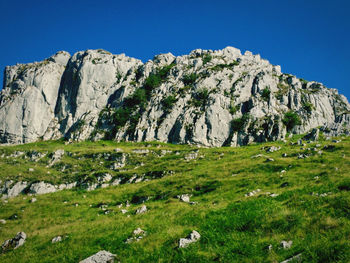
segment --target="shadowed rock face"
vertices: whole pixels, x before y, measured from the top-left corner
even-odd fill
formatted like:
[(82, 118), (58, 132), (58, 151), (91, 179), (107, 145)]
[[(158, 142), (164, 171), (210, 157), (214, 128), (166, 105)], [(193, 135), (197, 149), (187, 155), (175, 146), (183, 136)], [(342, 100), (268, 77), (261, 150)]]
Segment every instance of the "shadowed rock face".
[(291, 75), (281, 73), (280, 66), (275, 66), (251, 52), (246, 52), (242, 55), (239, 49), (228, 47), (222, 50), (194, 50), (188, 55), (176, 57), (169, 53), (156, 56), (153, 60), (143, 63), (139, 60), (122, 55), (115, 55), (103, 50), (89, 50), (76, 53), (72, 57), (66, 52), (59, 52), (42, 62), (5, 67), (4, 88), (0, 94), (0, 143), (24, 143), (65, 137), (72, 140), (99, 139), (110, 139), (132, 141), (151, 141), (156, 140), (164, 142), (199, 144), (208, 146), (243, 145), (251, 143), (283, 139), (287, 132), (304, 133), (316, 128), (331, 136), (350, 133), (350, 106), (346, 98), (333, 89), (328, 89), (320, 83), (306, 81)]

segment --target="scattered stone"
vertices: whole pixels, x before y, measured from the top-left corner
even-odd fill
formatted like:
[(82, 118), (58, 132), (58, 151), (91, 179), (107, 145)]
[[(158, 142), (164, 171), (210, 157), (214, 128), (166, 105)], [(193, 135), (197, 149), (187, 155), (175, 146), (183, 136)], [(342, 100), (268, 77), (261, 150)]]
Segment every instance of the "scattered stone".
[(148, 154), (150, 151), (147, 149), (135, 149), (131, 152), (138, 154)]
[(54, 152), (53, 153), (50, 161), (48, 165), (50, 167), (54, 165), (55, 164), (60, 161), (65, 152), (63, 149), (59, 149)]
[(293, 243), (293, 241), (288, 241), (283, 240), (280, 244), (283, 249), (290, 249)]
[(187, 153), (189, 154), (185, 155), (184, 159), (187, 161), (188, 161), (192, 160), (197, 159), (198, 155), (198, 152), (190, 152), (192, 153)]
[(2, 252), (5, 252), (9, 250), (16, 249), (24, 244), (26, 239), (26, 234), (23, 232), (18, 232), (14, 238), (4, 241), (4, 242), (1, 247), (2, 248)]
[(141, 240), (145, 235), (146, 237), (146, 231), (145, 231), (140, 228), (138, 228), (133, 231), (133, 235), (125, 241), (125, 243), (129, 243), (128, 244), (136, 241), (137, 242)]
[(107, 251), (103, 250), (104, 251), (100, 251), (97, 253), (84, 260), (83, 260), (78, 263), (114, 263), (114, 262), (116, 255), (113, 254)]
[(41, 159), (46, 156), (47, 153), (43, 153), (35, 151), (30, 151), (32, 152), (28, 152), (28, 155), (31, 161), (37, 162)]
[(128, 212), (128, 210), (124, 209), (123, 209), (120, 211), (124, 214)]
[(299, 154), (298, 157), (298, 159), (304, 159), (310, 157), (308, 155), (304, 154)]
[(296, 262), (302, 262), (302, 255), (301, 253), (297, 255), (287, 259), (279, 263), (283, 263)]
[(274, 162), (274, 159), (272, 158), (268, 158), (264, 161), (267, 162)]
[(272, 244), (269, 245), (265, 248), (270, 251), (274, 248), (273, 247)]
[(283, 158), (284, 156), (284, 158), (288, 156), (287, 153), (283, 153), (282, 156)]
[(341, 140), (332, 140), (333, 143), (337, 143), (341, 142)]
[(188, 246), (190, 244), (196, 242), (200, 239), (201, 236), (200, 235), (197, 231), (193, 230), (186, 238), (181, 238), (179, 241), (179, 248), (184, 248)]
[(4, 219), (0, 219), (0, 223), (2, 224), (6, 224), (6, 220)]
[(110, 169), (113, 170), (117, 170), (121, 168), (125, 167), (126, 163), (126, 154), (122, 154), (121, 156), (115, 159), (116, 162), (111, 165)]
[(33, 197), (30, 202), (33, 203), (37, 201), (37, 198)]
[(179, 200), (186, 203), (190, 203), (190, 199), (191, 195), (187, 194), (184, 194), (176, 196), (179, 198), (177, 199), (181, 199)]
[(30, 172), (34, 172), (34, 169), (33, 168), (29, 168), (28, 171)]
[(62, 240), (62, 236), (58, 236), (54, 237), (51, 241), (53, 243), (61, 242)]
[(248, 197), (253, 196), (262, 191), (260, 190), (262, 189), (256, 189), (258, 190), (253, 190), (253, 191), (246, 194), (245, 193), (245, 197)]
[(277, 151), (281, 149), (281, 147), (271, 146), (272, 147), (268, 147), (266, 150), (266, 152), (271, 153)]
[(270, 197), (274, 198), (280, 195), (278, 194), (273, 193), (269, 195)]
[(146, 212), (147, 212), (147, 208), (146, 205), (142, 205), (141, 207), (136, 210), (136, 214), (142, 214)]
[(303, 143), (301, 139), (300, 139), (297, 141), (297, 145), (303, 145)]

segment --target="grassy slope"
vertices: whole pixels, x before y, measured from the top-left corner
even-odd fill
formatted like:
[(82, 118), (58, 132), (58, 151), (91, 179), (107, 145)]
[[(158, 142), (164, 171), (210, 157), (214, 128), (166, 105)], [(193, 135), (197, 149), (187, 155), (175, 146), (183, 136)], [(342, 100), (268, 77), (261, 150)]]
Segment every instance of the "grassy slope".
[[(114, 176), (153, 171), (172, 170), (176, 174), (145, 182), (116, 186), (89, 192), (81, 190), (70, 190), (38, 196), (38, 202), (30, 203), (30, 197), (20, 196), (0, 205), (0, 218), (7, 219), (7, 224), (0, 226), (0, 242), (13, 236), (19, 231), (27, 232), (27, 240), (24, 246), (0, 256), (0, 262), (77, 262), (103, 249), (115, 253), (122, 262), (278, 262), (302, 252), (304, 262), (350, 262), (350, 137), (337, 144), (322, 140), (321, 145), (333, 144), (337, 147), (332, 150), (324, 150), (322, 155), (315, 154), (308, 159), (298, 159), (295, 155), (304, 151), (299, 147), (280, 142), (254, 145), (238, 148), (222, 148), (200, 149), (198, 154), (205, 157), (186, 162), (183, 156), (195, 147), (154, 143), (141, 143), (87, 142), (65, 146), (62, 142), (49, 142), (7, 147), (0, 147), (0, 151), (8, 153), (18, 150), (51, 151), (62, 148), (77, 155), (65, 156), (61, 163), (46, 169), (47, 157), (37, 163), (21, 158), (12, 159), (0, 158), (0, 179), (43, 180), (55, 183), (72, 180), (87, 173), (109, 172)], [(117, 146), (130, 154), (133, 149), (145, 148), (149, 144), (147, 148), (156, 153), (165, 148), (174, 152), (158, 158), (153, 152), (145, 156), (131, 154), (125, 171), (117, 173), (108, 170), (109, 162), (87, 158), (89, 153), (112, 152)], [(138, 200), (144, 197), (152, 197), (145, 203), (150, 210), (145, 214), (135, 216), (134, 211), (142, 205), (135, 202), (128, 208), (129, 214), (122, 214), (116, 204), (131, 200)], [(197, 230), (201, 235), (201, 240), (185, 249), (177, 249), (179, 238), (184, 237), (193, 230)], [(136, 243), (128, 244), (124, 242), (138, 226), (147, 231), (147, 237)], [(190, 192), (195, 205), (180, 202), (175, 196)], [(268, 145), (280, 145), (282, 150), (272, 153), (265, 153), (261, 148)], [(288, 250), (279, 249), (279, 243), (283, 240), (293, 240), (293, 247)], [(52, 244), (51, 239), (58, 235), (67, 235), (63, 242)], [(98, 206), (101, 202), (107, 204), (111, 213), (106, 215)], [(272, 162), (265, 162), (266, 158), (250, 158), (260, 153), (276, 160)], [(261, 192), (255, 196), (245, 197), (246, 193), (259, 188)], [(265, 192), (278, 193), (279, 197), (269, 197)], [(322, 198), (311, 193), (330, 193)], [(67, 170), (60, 172), (63, 163), (67, 164)], [(8, 219), (14, 214), (19, 215), (17, 220)], [(274, 246), (270, 252), (265, 248), (270, 244)], [(142, 161), (145, 165), (134, 169)], [(35, 172), (28, 172), (28, 168), (34, 168)], [(292, 157), (282, 158), (282, 153)], [(175, 156), (174, 150), (181, 153)], [(305, 146), (313, 147), (315, 143)], [(286, 173), (280, 174), (284, 168)]]

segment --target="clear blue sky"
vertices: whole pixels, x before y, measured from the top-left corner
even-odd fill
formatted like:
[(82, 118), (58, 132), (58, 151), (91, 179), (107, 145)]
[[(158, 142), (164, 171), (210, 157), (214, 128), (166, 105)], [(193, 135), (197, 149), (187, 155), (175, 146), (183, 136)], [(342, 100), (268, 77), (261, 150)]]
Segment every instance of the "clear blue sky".
[(159, 53), (171, 52), (175, 55), (187, 54), (195, 48), (210, 49), (220, 49), (230, 45), (238, 48), (243, 51), (248, 50), (261, 55), (272, 63), (281, 65), (283, 72), (290, 73), (309, 80), (316, 80), (323, 83), (330, 88), (337, 88), (350, 99), (350, 0), (249, 0), (229, 1), (189, 0), (185, 1), (163, 0), (136, 0), (113, 1), (99, 0), (91, 1), (41, 0), (22, 1), (16, 0), (0, 0), (0, 66), (2, 71), (6, 65), (39, 61), (53, 54), (59, 50), (65, 50), (71, 53), (81, 50), (102, 48), (116, 54), (122, 53), (146, 61)]

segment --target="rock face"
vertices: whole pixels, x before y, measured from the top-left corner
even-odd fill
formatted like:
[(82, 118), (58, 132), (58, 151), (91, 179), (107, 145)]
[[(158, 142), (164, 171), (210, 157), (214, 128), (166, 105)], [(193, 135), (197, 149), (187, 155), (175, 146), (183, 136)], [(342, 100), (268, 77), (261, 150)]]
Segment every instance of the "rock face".
[(308, 82), (291, 75), (282, 73), (280, 66), (275, 66), (248, 51), (243, 54), (239, 50), (232, 47), (227, 47), (221, 50), (194, 50), (188, 55), (176, 57), (169, 53), (156, 56), (146, 63), (123, 55), (115, 55), (103, 50), (90, 50), (78, 52), (72, 56), (65, 52), (59, 52), (40, 63), (22, 64), (6, 67), (4, 79), (4, 87), (0, 94), (0, 143), (25, 143), (40, 140), (56, 139), (64, 137), (69, 140), (108, 139), (131, 141), (159, 141), (163, 142), (197, 144), (208, 146), (219, 146), (226, 145), (237, 146), (251, 143), (283, 139), (287, 132), (299, 134), (308, 132), (319, 127), (322, 132), (331, 137), (350, 133), (350, 106), (346, 98), (333, 89), (329, 89), (316, 82)]

